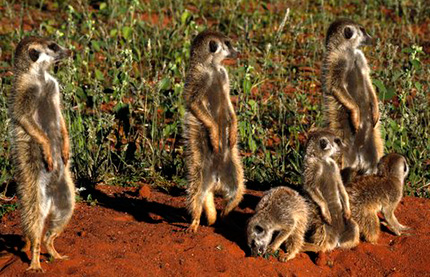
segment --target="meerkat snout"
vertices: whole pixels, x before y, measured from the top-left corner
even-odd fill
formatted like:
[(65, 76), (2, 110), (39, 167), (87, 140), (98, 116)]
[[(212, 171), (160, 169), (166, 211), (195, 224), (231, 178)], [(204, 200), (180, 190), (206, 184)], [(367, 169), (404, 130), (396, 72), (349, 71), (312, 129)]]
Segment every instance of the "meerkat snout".
[(250, 222), (248, 226), (248, 244), (249, 248), (251, 251), (251, 256), (256, 256), (261, 255), (266, 253), (267, 247), (271, 241), (272, 237), (272, 232), (268, 231), (268, 230), (257, 223), (253, 222)]

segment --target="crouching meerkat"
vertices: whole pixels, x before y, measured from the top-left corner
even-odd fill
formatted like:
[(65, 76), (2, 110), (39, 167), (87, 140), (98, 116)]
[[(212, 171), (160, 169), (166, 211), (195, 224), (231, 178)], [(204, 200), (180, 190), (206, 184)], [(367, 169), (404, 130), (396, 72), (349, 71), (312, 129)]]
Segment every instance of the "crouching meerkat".
[(346, 189), (350, 196), (352, 213), (352, 216), (359, 226), (361, 236), (367, 241), (372, 243), (376, 243), (378, 239), (380, 231), (380, 222), (377, 213), (381, 211), (385, 219), (387, 227), (397, 235), (401, 235), (401, 233), (409, 228), (399, 223), (394, 213), (395, 210), (402, 198), (405, 179), (409, 171), (406, 159), (401, 155), (392, 153), (384, 156), (380, 161), (378, 165), (378, 171), (376, 175), (362, 176), (346, 186)]
[[(294, 258), (297, 253), (301, 251), (303, 245), (305, 232), (307, 229), (309, 212), (309, 208), (306, 200), (295, 191), (286, 187), (277, 187), (266, 192), (257, 206), (255, 215), (248, 220), (247, 231), (247, 240), (252, 256), (262, 255), (268, 253), (273, 253), (279, 249), (283, 243), (285, 246), (285, 253), (279, 256), (280, 261), (286, 261)], [(279, 232), (276, 237), (272, 240), (274, 232)]]
[(204, 206), (208, 224), (213, 224), (216, 220), (216, 212), (214, 200), (214, 192), (222, 191), (227, 202), (221, 216), (225, 216), (235, 208), (241, 200), (245, 189), (242, 165), (237, 144), (237, 118), (229, 94), (229, 78), (226, 70), (221, 63), (225, 58), (233, 58), (237, 57), (237, 52), (233, 47), (229, 38), (222, 34), (212, 31), (206, 31), (199, 34), (191, 44), (190, 64), (186, 79), (184, 90), (184, 95), (186, 106), (186, 112), (184, 120), (184, 133), (186, 148), (186, 162), (188, 169), (188, 207), (192, 217), (192, 222), (187, 231), (196, 232), (200, 223), (201, 212)]
[(383, 153), (384, 144), (380, 132), (379, 119), (378, 98), (372, 84), (368, 63), (360, 47), (371, 43), (372, 39), (362, 26), (348, 19), (341, 19), (332, 23), (328, 29), (325, 42), (326, 50), (322, 68), (322, 81), (324, 97), (325, 117), (330, 127), (348, 146), (342, 158), (342, 169), (346, 169), (346, 173), (371, 174), (376, 173), (376, 166)]
[(305, 193), (315, 205), (311, 209), (313, 216), (311, 220), (311, 228), (315, 231), (310, 241), (317, 246), (315, 251), (327, 251), (339, 246), (343, 248), (350, 248), (356, 246), (359, 241), (359, 236), (357, 223), (351, 217), (351, 213), (348, 195), (343, 184), (339, 168), (334, 158), (342, 153), (344, 146), (342, 140), (334, 133), (326, 129), (312, 129), (309, 133), (305, 153), (304, 161), (303, 184), (303, 189)]
[(27, 37), (20, 42), (16, 48), (14, 66), (14, 81), (12, 90), (9, 96), (8, 109), (10, 120), (11, 153), (15, 170), (15, 176), (17, 183), (17, 190), (21, 206), (21, 216), (23, 232), (27, 242), (27, 248), (31, 244), (32, 257), (30, 266), (27, 270), (39, 272), (43, 271), (40, 264), (40, 246), (45, 220), (49, 221), (43, 241), (49, 254), (56, 259), (65, 259), (67, 256), (62, 256), (54, 249), (54, 240), (61, 232), (72, 216), (74, 205), (74, 186), (68, 166), (69, 154), (69, 138), (65, 121), (61, 113), (60, 94), (58, 82), (48, 71), (52, 65), (67, 57), (71, 56), (71, 51), (60, 46), (52, 40), (34, 37)]

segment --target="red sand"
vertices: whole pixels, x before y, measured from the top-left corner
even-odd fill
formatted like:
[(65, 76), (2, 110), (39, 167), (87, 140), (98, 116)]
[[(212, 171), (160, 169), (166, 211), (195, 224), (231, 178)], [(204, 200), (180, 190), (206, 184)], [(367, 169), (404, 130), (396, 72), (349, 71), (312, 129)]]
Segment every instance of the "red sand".
[[(56, 241), (56, 246), (59, 253), (68, 255), (71, 260), (50, 262), (46, 255), (42, 255), (42, 266), (48, 276), (240, 276), (430, 276), (430, 226), (427, 221), (430, 216), (430, 200), (417, 198), (407, 197), (400, 204), (396, 213), (401, 223), (413, 228), (408, 235), (396, 237), (384, 229), (377, 245), (362, 243), (356, 248), (351, 250), (337, 250), (320, 256), (304, 253), (299, 254), (296, 258), (285, 263), (278, 262), (273, 256), (268, 259), (248, 257), (244, 230), (246, 221), (252, 213), (262, 193), (250, 190), (239, 207), (230, 216), (227, 222), (219, 222), (213, 227), (201, 226), (197, 234), (189, 234), (184, 232), (189, 220), (184, 204), (185, 198), (182, 191), (169, 195), (147, 188), (125, 188), (100, 185), (90, 194), (100, 202), (94, 207), (81, 203), (77, 204), (73, 218), (63, 234)], [(0, 222), (0, 276), (22, 276), (29, 264), (28, 253), (21, 253), (17, 250), (23, 245), (19, 223), (19, 215), (16, 211), (6, 215)]]

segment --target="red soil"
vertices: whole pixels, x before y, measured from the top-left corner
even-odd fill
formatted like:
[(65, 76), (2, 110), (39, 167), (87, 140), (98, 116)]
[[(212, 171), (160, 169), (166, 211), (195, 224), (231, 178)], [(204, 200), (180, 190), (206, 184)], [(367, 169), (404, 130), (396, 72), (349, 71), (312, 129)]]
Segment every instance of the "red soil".
[[(319, 256), (302, 252), (294, 259), (285, 263), (278, 262), (276, 258), (248, 257), (244, 229), (247, 220), (251, 215), (262, 193), (249, 190), (241, 204), (230, 216), (227, 222), (219, 222), (213, 227), (201, 226), (197, 234), (189, 234), (184, 232), (189, 220), (184, 204), (185, 200), (182, 190), (171, 195), (147, 188), (124, 188), (99, 185), (90, 195), (99, 202), (95, 207), (78, 202), (73, 218), (63, 234), (55, 241), (58, 252), (69, 256), (71, 260), (50, 262), (44, 254), (42, 265), (48, 276), (205, 276), (209, 275), (234, 276), (404, 276), (430, 276), (430, 226), (427, 221), (430, 216), (430, 200), (408, 197), (403, 200), (396, 211), (400, 222), (413, 228), (409, 235), (395, 237), (384, 228), (377, 246), (362, 242), (357, 248), (350, 250), (337, 250)], [(18, 250), (23, 244), (19, 223), (19, 215), (16, 211), (6, 215), (0, 222), (0, 276), (21, 276), (29, 264), (28, 253), (22, 253)]]

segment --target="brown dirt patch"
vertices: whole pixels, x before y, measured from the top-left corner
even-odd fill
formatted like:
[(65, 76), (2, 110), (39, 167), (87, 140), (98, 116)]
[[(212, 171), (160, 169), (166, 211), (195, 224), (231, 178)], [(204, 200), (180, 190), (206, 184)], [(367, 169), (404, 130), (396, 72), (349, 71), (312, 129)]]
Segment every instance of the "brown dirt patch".
[[(427, 221), (430, 216), (430, 200), (408, 197), (401, 202), (396, 213), (401, 223), (412, 227), (411, 234), (398, 237), (391, 235), (385, 228), (377, 245), (362, 243), (356, 248), (351, 250), (337, 250), (319, 256), (303, 253), (293, 260), (286, 263), (280, 263), (273, 256), (268, 259), (248, 257), (244, 233), (246, 221), (252, 213), (262, 193), (250, 190), (245, 196), (244, 200), (226, 222), (219, 222), (213, 227), (201, 226), (197, 234), (189, 234), (184, 232), (189, 220), (185, 207), (185, 197), (182, 191), (172, 192), (173, 196), (154, 190), (148, 192), (147, 188), (129, 188), (101, 186), (91, 192), (93, 199), (98, 199), (98, 205), (94, 207), (83, 203), (78, 203), (72, 220), (62, 236), (56, 240), (57, 251), (69, 256), (71, 260), (50, 262), (45, 255), (41, 266), (47, 271), (46, 276), (214, 276), (309, 276), (430, 276), (430, 226)], [(21, 276), (28, 266), (28, 254), (21, 254), (18, 250), (23, 244), (19, 223), (19, 214), (15, 211), (5, 216), (0, 223), (0, 276)]]

